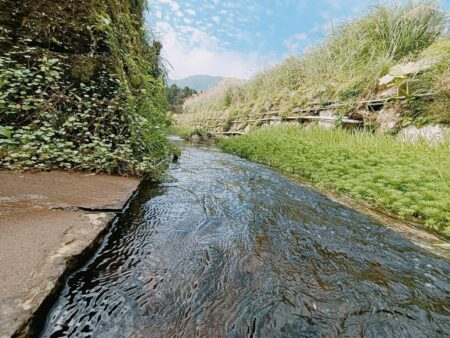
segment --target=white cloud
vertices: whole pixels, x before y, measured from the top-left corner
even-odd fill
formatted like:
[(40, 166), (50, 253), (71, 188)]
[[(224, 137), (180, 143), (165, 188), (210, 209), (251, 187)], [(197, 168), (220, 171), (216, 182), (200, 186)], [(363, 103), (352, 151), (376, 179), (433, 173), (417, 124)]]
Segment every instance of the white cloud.
[(339, 10), (341, 9), (343, 5), (341, 0), (328, 0), (324, 2), (328, 5), (328, 6), (333, 8), (335, 10)]
[(178, 3), (176, 1), (172, 0), (160, 0), (158, 1), (162, 4), (166, 4), (174, 11), (178, 11), (180, 7)]
[(169, 74), (171, 78), (177, 79), (197, 74), (204, 74), (229, 77), (233, 77), (245, 79), (251, 76), (272, 58), (262, 58), (256, 53), (249, 54), (228, 50), (219, 46), (218, 41), (216, 38), (194, 27), (184, 26), (180, 29), (176, 29), (166, 22), (159, 22), (156, 26), (156, 30), (159, 32), (163, 46), (163, 57), (167, 60), (171, 67), (169, 67)]
[(195, 10), (188, 8), (187, 10), (186, 8), (186, 13), (191, 16), (195, 16), (196, 14)]
[(305, 33), (299, 33), (297, 34), (296, 34), (292, 37), (295, 39), (299, 41), (303, 41), (308, 39), (308, 35)]
[(301, 46), (301, 42), (308, 40), (308, 35), (305, 33), (298, 33), (288, 38), (283, 41), (283, 45), (288, 49), (291, 54), (295, 54), (298, 53)]

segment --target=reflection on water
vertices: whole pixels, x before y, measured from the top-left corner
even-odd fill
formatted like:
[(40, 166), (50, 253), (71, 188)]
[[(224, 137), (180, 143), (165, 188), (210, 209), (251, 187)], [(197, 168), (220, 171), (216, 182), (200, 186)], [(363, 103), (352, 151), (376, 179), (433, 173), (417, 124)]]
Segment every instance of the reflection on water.
[(184, 150), (181, 161), (171, 167), (168, 180), (159, 186), (144, 185), (127, 212), (116, 225), (104, 245), (86, 267), (72, 276), (48, 317), (42, 337), (196, 337), (442, 337), (450, 335), (450, 263), (420, 249), (393, 231), (354, 211), (342, 206), (263, 167), (211, 149), (189, 148)]

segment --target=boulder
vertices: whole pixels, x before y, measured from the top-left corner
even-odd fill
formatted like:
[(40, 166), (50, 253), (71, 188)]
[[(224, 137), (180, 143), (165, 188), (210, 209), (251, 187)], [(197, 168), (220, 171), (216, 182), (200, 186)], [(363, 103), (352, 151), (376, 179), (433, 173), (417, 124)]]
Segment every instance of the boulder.
[(388, 88), (379, 93), (378, 92), (377, 98), (383, 98), (396, 97), (398, 94), (398, 92), (397, 88), (393, 87), (389, 87), (391, 88)]
[(237, 130), (239, 131), (242, 130), (247, 127), (248, 122), (242, 122), (237, 126)]
[(395, 65), (390, 69), (388, 74), (379, 79), (379, 85), (387, 85), (393, 82), (395, 78), (399, 78), (404, 77), (408, 75), (418, 73), (423, 71), (429, 69), (435, 65), (440, 59), (439, 57), (430, 57), (424, 58), (419, 60), (415, 62), (411, 62), (404, 64)]
[(365, 125), (375, 125), (377, 119), (378, 113), (364, 108), (351, 113), (349, 117), (353, 119), (361, 120), (363, 121)]
[(430, 125), (419, 128), (412, 126), (406, 128), (401, 130), (398, 135), (398, 138), (403, 141), (414, 143), (416, 143), (420, 141), (424, 141), (428, 143), (440, 143), (444, 141), (448, 136), (450, 134), (448, 129), (441, 126), (435, 125)]
[(377, 131), (384, 133), (392, 133), (398, 131), (400, 125), (401, 115), (399, 111), (393, 107), (389, 108), (384, 108), (376, 114), (375, 124)]
[(282, 123), (282, 119), (279, 117), (274, 117), (274, 118), (269, 122), (271, 126), (272, 125), (276, 126), (281, 124)]
[(198, 134), (193, 134), (195, 135), (192, 135), (190, 140), (192, 141), (190, 142), (197, 143), (201, 142), (201, 138)]

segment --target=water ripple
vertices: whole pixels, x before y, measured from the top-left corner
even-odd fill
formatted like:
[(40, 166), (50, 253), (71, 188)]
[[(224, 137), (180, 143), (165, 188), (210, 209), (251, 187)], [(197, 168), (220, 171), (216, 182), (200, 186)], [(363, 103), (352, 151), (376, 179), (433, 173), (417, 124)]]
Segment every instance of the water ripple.
[(172, 165), (166, 182), (157, 187), (149, 183), (143, 187), (95, 257), (82, 269), (72, 276), (49, 315), (41, 337), (363, 337), (450, 337), (450, 266), (448, 261), (429, 254), (388, 228), (367, 217), (340, 205), (261, 166), (210, 149), (186, 148), (179, 164)]

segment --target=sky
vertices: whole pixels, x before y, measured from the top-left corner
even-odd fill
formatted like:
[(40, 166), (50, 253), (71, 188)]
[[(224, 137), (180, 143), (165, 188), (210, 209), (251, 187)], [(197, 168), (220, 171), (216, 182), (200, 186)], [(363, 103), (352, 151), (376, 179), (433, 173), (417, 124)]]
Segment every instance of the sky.
[[(157, 39), (163, 43), (163, 54), (171, 79), (177, 79), (199, 74), (247, 79), (257, 71), (279, 62), (290, 55), (302, 53), (305, 49), (318, 43), (333, 26), (360, 15), (369, 9), (373, 2), (369, 0), (195, 0), (150, 0), (150, 6), (147, 18), (147, 24)], [(444, 7), (450, 9), (450, 0), (444, 0)]]

